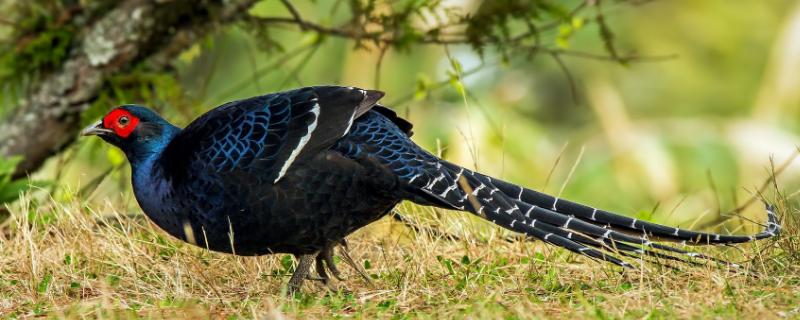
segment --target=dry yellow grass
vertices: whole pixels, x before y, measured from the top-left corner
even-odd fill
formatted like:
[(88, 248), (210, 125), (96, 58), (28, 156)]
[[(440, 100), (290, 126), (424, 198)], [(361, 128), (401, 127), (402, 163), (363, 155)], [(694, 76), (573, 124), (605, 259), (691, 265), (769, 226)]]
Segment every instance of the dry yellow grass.
[[(79, 318), (317, 318), (340, 317), (371, 318), (690, 318), (800, 318), (800, 243), (796, 226), (788, 223), (781, 239), (740, 246), (744, 250), (713, 248), (708, 252), (736, 261), (750, 256), (760, 276), (735, 274), (713, 266), (672, 270), (650, 266), (643, 271), (623, 272), (618, 268), (597, 263), (539, 243), (506, 240), (507, 233), (466, 216), (449, 212), (441, 219), (427, 209), (405, 204), (398, 209), (426, 225), (448, 225), (447, 231), (462, 239), (455, 241), (413, 232), (388, 218), (350, 237), (351, 252), (375, 279), (372, 287), (341, 263), (347, 281), (334, 283), (341, 289), (333, 292), (316, 283), (307, 283), (302, 293), (286, 299), (281, 292), (291, 270), (291, 259), (285, 255), (242, 257), (209, 252), (172, 239), (139, 215), (127, 215), (116, 211), (111, 205), (90, 209), (77, 202), (21, 200), (12, 210), (12, 218), (4, 223), (0, 247), (0, 315), (11, 319), (41, 316)], [(780, 207), (782, 215), (797, 215), (797, 208)]]

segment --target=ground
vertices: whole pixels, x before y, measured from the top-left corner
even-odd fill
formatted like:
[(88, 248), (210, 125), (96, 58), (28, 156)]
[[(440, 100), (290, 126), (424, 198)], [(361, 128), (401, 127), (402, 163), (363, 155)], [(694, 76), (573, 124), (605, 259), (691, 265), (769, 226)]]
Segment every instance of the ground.
[[(752, 272), (734, 272), (718, 266), (685, 267), (678, 270), (642, 264), (642, 270), (626, 271), (538, 243), (512, 238), (505, 231), (461, 214), (432, 211), (405, 204), (398, 208), (421, 225), (438, 226), (450, 235), (417, 232), (391, 219), (385, 219), (349, 237), (351, 252), (373, 278), (370, 285), (343, 263), (339, 265), (347, 278), (332, 290), (317, 283), (307, 283), (300, 294), (287, 298), (281, 293), (294, 264), (290, 256), (241, 257), (207, 252), (169, 237), (136, 212), (127, 214), (111, 206), (89, 207), (74, 200), (33, 200), (25, 198), (11, 208), (12, 217), (3, 224), (0, 248), (0, 316), (7, 318), (49, 317), (90, 318), (336, 318), (541, 318), (748, 318), (753, 319), (800, 318), (800, 235), (795, 224), (788, 223), (781, 238), (730, 248), (712, 248), (702, 251), (734, 261), (748, 260)], [(797, 215), (797, 206), (783, 204), (779, 207), (781, 216)], [(447, 213), (444, 219), (430, 217)]]

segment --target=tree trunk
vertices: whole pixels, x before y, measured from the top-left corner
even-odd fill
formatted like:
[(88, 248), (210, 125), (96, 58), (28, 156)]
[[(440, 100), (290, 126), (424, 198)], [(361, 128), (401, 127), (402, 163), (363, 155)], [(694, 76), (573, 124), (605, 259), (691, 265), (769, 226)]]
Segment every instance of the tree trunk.
[(70, 144), (77, 137), (80, 124), (80, 115), (98, 96), (107, 77), (139, 62), (147, 61), (155, 69), (166, 69), (173, 57), (205, 35), (218, 25), (234, 21), (244, 15), (256, 0), (217, 0), (195, 1), (171, 0), (129, 0), (121, 1), (101, 18), (86, 26), (74, 43), (69, 57), (58, 71), (45, 77), (0, 125), (0, 156), (21, 156), (25, 159), (18, 167), (14, 177), (21, 177), (39, 168), (45, 160)]

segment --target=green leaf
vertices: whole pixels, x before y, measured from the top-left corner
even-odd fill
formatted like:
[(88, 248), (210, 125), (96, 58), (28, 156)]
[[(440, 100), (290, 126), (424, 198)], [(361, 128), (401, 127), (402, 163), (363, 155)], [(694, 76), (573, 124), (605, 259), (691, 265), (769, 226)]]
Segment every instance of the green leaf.
[(0, 158), (0, 177), (9, 176), (14, 173), (17, 166), (23, 159), (21, 156), (14, 156), (6, 158)]
[(584, 26), (585, 22), (585, 21), (583, 18), (579, 17), (573, 17), (571, 20), (571, 25), (574, 31), (575, 30), (576, 31), (580, 29)]
[(455, 71), (456, 75), (461, 76), (459, 75), (463, 74), (463, 67), (461, 63), (458, 60), (454, 59), (449, 59), (453, 71)]
[(201, 47), (199, 43), (196, 43), (192, 45), (192, 46), (180, 53), (177, 59), (182, 62), (188, 64), (194, 61), (195, 59), (196, 58), (200, 56), (202, 52)]
[(568, 49), (570, 44), (569, 40), (573, 33), (573, 29), (571, 25), (567, 24), (561, 24), (559, 28), (559, 33), (556, 39), (556, 44), (559, 48), (564, 49)]
[(36, 181), (28, 180), (28, 178), (22, 178), (14, 181), (7, 181), (11, 179), (0, 180), (0, 205), (6, 203), (13, 202), (19, 197), (20, 193), (28, 191), (32, 189), (41, 188), (45, 188), (52, 185), (52, 183), (47, 181)]
[(293, 269), (293, 264), (294, 266), (293, 260), (291, 255), (284, 255), (281, 259), (281, 265), (284, 271), (289, 272)]
[(451, 276), (455, 276), (456, 275), (455, 271), (453, 267), (453, 262), (452, 260), (447, 258), (437, 257), (438, 260), (439, 258), (439, 262), (446, 268), (448, 272)]
[(37, 292), (41, 294), (45, 293), (48, 289), (50, 284), (51, 283), (53, 278), (52, 274), (48, 273), (44, 277), (37, 285)]
[(427, 98), (428, 94), (431, 89), (432, 81), (424, 74), (418, 74), (416, 84), (414, 96), (415, 100), (423, 100)]
[(464, 96), (466, 95), (466, 91), (464, 86), (462, 82), (457, 79), (457, 78), (454, 77), (450, 79), (450, 85), (460, 94), (458, 95)]
[(114, 275), (112, 274), (107, 277), (108, 284), (111, 286), (117, 286), (120, 282), (120, 278), (118, 275)]

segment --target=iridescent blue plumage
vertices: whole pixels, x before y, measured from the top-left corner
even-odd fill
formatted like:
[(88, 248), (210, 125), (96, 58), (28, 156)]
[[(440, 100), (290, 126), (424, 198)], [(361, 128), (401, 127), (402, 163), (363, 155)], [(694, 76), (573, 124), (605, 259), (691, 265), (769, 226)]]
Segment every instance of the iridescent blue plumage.
[[(283, 252), (296, 254), (302, 262), (289, 284), (294, 288), (304, 279), (310, 259), (317, 258), (317, 271), (325, 278), (325, 265), (334, 272), (330, 250), (352, 232), (384, 216), (401, 200), (471, 212), (506, 228), (589, 257), (628, 267), (632, 266), (611, 254), (644, 256), (683, 261), (685, 256), (717, 261), (710, 257), (651, 242), (650, 238), (709, 244), (742, 242), (776, 235), (780, 228), (770, 206), (766, 231), (753, 236), (733, 236), (703, 233), (653, 224), (556, 198), (472, 171), (438, 158), (418, 146), (410, 139), (412, 125), (377, 103), (383, 93), (355, 88), (330, 86), (304, 88), (231, 102), (209, 111), (181, 130), (146, 108), (135, 106), (121, 106), (90, 131), (122, 149), (131, 161), (134, 192), (143, 211), (158, 225), (173, 236), (213, 250), (244, 255), (253, 255)], [(131, 135), (125, 138), (112, 134), (129, 123), (128, 116), (139, 119)], [(105, 127), (109, 122), (119, 128)]]

